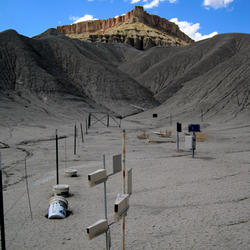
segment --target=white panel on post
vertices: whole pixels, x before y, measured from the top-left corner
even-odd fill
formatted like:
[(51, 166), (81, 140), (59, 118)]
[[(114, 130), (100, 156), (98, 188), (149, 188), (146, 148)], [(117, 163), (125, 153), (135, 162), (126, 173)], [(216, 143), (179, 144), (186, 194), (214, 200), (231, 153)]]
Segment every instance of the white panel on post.
[(100, 169), (88, 175), (88, 182), (90, 187), (92, 187), (101, 183), (105, 182), (107, 180), (107, 176), (106, 169)]
[(192, 150), (192, 135), (187, 135), (189, 136), (185, 136), (185, 148), (191, 150)]
[(119, 221), (120, 218), (126, 213), (129, 208), (129, 195), (127, 194), (118, 194), (114, 205), (114, 218), (115, 222)]
[(108, 221), (106, 219), (102, 219), (98, 221), (90, 226), (86, 229), (87, 231), (87, 232), (89, 239), (90, 240), (108, 231), (109, 225), (108, 226)]
[(122, 167), (121, 158), (121, 154), (113, 156), (113, 174), (115, 174), (121, 171)]

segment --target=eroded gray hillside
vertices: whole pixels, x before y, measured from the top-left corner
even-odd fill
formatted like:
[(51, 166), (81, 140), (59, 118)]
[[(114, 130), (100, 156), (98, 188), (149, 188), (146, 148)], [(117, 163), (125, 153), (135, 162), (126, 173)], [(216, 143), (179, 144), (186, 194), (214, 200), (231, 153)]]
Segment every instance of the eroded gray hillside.
[(161, 105), (159, 109), (163, 112), (187, 113), (194, 112), (199, 113), (201, 108), (208, 117), (224, 115), (235, 117), (240, 113), (245, 113), (249, 115), (250, 93), (250, 34), (224, 34), (183, 47), (171, 48), (154, 47), (146, 51), (140, 51), (128, 45), (118, 44), (90, 43), (69, 38), (51, 29), (33, 38), (24, 37), (11, 30), (0, 33), (0, 86), (2, 94), (9, 92), (23, 96), (28, 90), (31, 94), (40, 95), (50, 95), (50, 98), (68, 95), (77, 97), (79, 101), (87, 103), (91, 102), (113, 111), (122, 115), (127, 115), (138, 111), (133, 105), (141, 106), (147, 109)]

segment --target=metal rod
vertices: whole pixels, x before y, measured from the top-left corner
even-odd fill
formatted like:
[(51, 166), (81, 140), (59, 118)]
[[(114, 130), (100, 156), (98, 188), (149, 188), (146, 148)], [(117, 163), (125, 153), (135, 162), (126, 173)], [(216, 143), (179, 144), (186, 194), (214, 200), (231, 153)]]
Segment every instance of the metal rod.
[(2, 250), (6, 250), (5, 237), (5, 233), (4, 216), (4, 212), (3, 195), (3, 190), (2, 179), (2, 175), (1, 158), (1, 151), (0, 153), (0, 212), (1, 220), (0, 225), (1, 223), (1, 246)]
[(58, 152), (58, 132), (56, 128), (56, 180), (58, 185), (59, 183), (59, 167)]
[(177, 152), (179, 152), (179, 132), (177, 130)]
[(109, 114), (107, 114), (107, 127), (109, 127)]
[(26, 156), (25, 158), (25, 173), (26, 187), (27, 194), (29, 206), (31, 219), (33, 219), (32, 214), (31, 204), (29, 192), (28, 180), (27, 169), (26, 160)]
[(74, 130), (74, 155), (76, 155), (76, 125), (75, 123)]
[[(106, 187), (106, 180), (104, 183), (104, 205), (105, 219), (107, 219), (107, 202)], [(109, 250), (109, 245), (108, 232), (104, 233), (106, 234), (106, 250)], [(106, 169), (105, 158), (105, 154), (103, 154), (103, 169)]]
[(85, 128), (86, 126), (86, 134), (88, 134), (88, 120), (86, 118)]
[(67, 167), (67, 147), (66, 143), (67, 137), (65, 137), (65, 170)]
[(88, 128), (90, 128), (91, 124), (91, 113), (89, 113), (88, 120)]
[(194, 145), (196, 138), (195, 139), (195, 134), (193, 131), (192, 140), (192, 158), (194, 158), (194, 154), (195, 152), (194, 153), (195, 149), (195, 143)]
[[(125, 180), (126, 176), (126, 170), (125, 159), (126, 153), (125, 144), (126, 134), (125, 130), (123, 130), (122, 139), (122, 191), (124, 195), (126, 191), (125, 183), (126, 184)], [(122, 250), (125, 250), (125, 215), (123, 215), (122, 218)]]
[(80, 123), (81, 132), (82, 142), (83, 143), (84, 142), (83, 131), (82, 123)]

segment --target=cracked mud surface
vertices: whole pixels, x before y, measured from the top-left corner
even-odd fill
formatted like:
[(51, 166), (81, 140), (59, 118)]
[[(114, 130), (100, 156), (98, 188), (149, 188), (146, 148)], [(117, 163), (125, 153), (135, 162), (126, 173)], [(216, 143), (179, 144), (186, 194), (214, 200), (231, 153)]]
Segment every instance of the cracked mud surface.
[[(141, 115), (122, 120), (122, 128), (126, 128), (126, 169), (133, 168), (133, 193), (130, 199), (130, 206), (126, 220), (126, 249), (133, 249), (249, 249), (250, 244), (249, 239), (250, 217), (249, 209), (250, 201), (249, 174), (250, 170), (249, 159), (249, 137), (245, 135), (249, 125), (205, 123), (203, 131), (209, 136), (206, 142), (198, 142), (194, 160), (191, 153), (184, 148), (184, 132), (180, 134), (180, 152), (176, 151), (175, 143), (149, 144), (144, 140), (140, 140), (136, 137), (145, 129), (152, 139), (158, 138), (152, 132), (168, 128), (174, 131), (174, 127), (159, 123), (155, 124), (147, 117), (148, 124)], [(112, 170), (112, 156), (121, 152), (121, 130), (117, 127), (106, 128), (100, 124), (95, 125), (84, 138), (83, 145), (79, 134), (77, 142), (77, 156), (73, 156), (73, 132), (75, 121), (64, 121), (60, 123), (34, 124), (30, 126), (14, 126), (10, 129), (2, 127), (1, 132), (2, 153), (6, 234), (7, 249), (104, 249), (106, 239), (103, 235), (89, 242), (85, 231), (86, 227), (103, 217), (103, 184), (92, 188), (88, 187), (87, 175), (102, 167), (102, 154), (106, 153), (106, 166), (109, 174)], [(55, 172), (55, 142), (53, 138), (56, 128), (59, 132), (59, 155), (60, 183), (69, 184), (72, 195), (68, 200), (72, 215), (63, 220), (49, 220), (45, 218), (56, 177)], [(121, 174), (109, 178), (107, 183), (108, 217), (109, 223), (113, 222), (113, 204), (117, 194), (121, 191)], [(121, 233), (120, 222), (111, 226), (112, 249), (120, 249)], [(24, 160), (26, 156), (33, 220), (30, 220), (24, 175)], [(79, 177), (74, 178), (64, 177), (63, 170), (70, 167), (77, 168)], [(171, 139), (176, 139), (174, 133)]]

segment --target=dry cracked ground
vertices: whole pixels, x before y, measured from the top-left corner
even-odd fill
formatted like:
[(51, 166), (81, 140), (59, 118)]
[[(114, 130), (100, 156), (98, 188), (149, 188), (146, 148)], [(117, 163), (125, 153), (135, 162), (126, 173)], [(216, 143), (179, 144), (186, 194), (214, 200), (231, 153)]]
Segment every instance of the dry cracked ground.
[[(112, 156), (121, 153), (122, 128), (126, 130), (126, 170), (133, 168), (133, 193), (130, 198), (130, 206), (126, 220), (126, 249), (142, 250), (143, 249), (237, 249), (246, 250), (250, 248), (250, 201), (249, 174), (250, 170), (249, 147), (249, 123), (232, 122), (223, 124), (207, 121), (201, 123), (202, 132), (207, 135), (207, 140), (198, 143), (194, 160), (190, 152), (184, 148), (184, 135), (191, 120), (182, 121), (183, 131), (180, 135), (180, 152), (176, 151), (174, 118), (171, 124), (158, 118), (153, 118), (145, 113), (123, 119), (121, 129), (111, 120), (111, 126), (108, 128), (97, 122), (84, 137), (84, 144), (79, 133), (77, 144), (77, 156), (73, 156), (73, 132), (75, 123), (79, 126), (80, 122), (85, 122), (86, 114), (79, 119), (71, 120), (66, 119), (35, 122), (8, 127), (1, 126), (1, 147), (3, 171), (6, 238), (7, 249), (105, 249), (105, 235), (89, 241), (86, 234), (86, 227), (104, 217), (103, 184), (92, 188), (88, 186), (87, 175), (96, 170), (102, 168), (102, 155), (106, 154), (106, 165), (109, 173), (112, 173)], [(52, 194), (52, 186), (56, 183), (55, 166), (55, 128), (59, 133), (59, 153), (60, 183), (70, 185), (71, 196), (68, 200), (72, 214), (64, 220), (48, 220), (45, 216), (48, 211), (49, 199)], [(121, 173), (109, 178), (107, 183), (108, 217), (109, 223), (113, 223), (113, 205), (117, 194), (122, 190)], [(121, 222), (110, 225), (112, 249), (121, 249)], [(28, 180), (33, 220), (30, 216), (24, 176), (24, 160), (27, 156)], [(64, 170), (71, 167), (78, 169), (78, 177), (74, 178), (64, 177)], [(152, 132), (164, 130), (172, 130), (172, 138), (160, 138)], [(144, 140), (136, 138), (144, 131), (150, 137)]]

